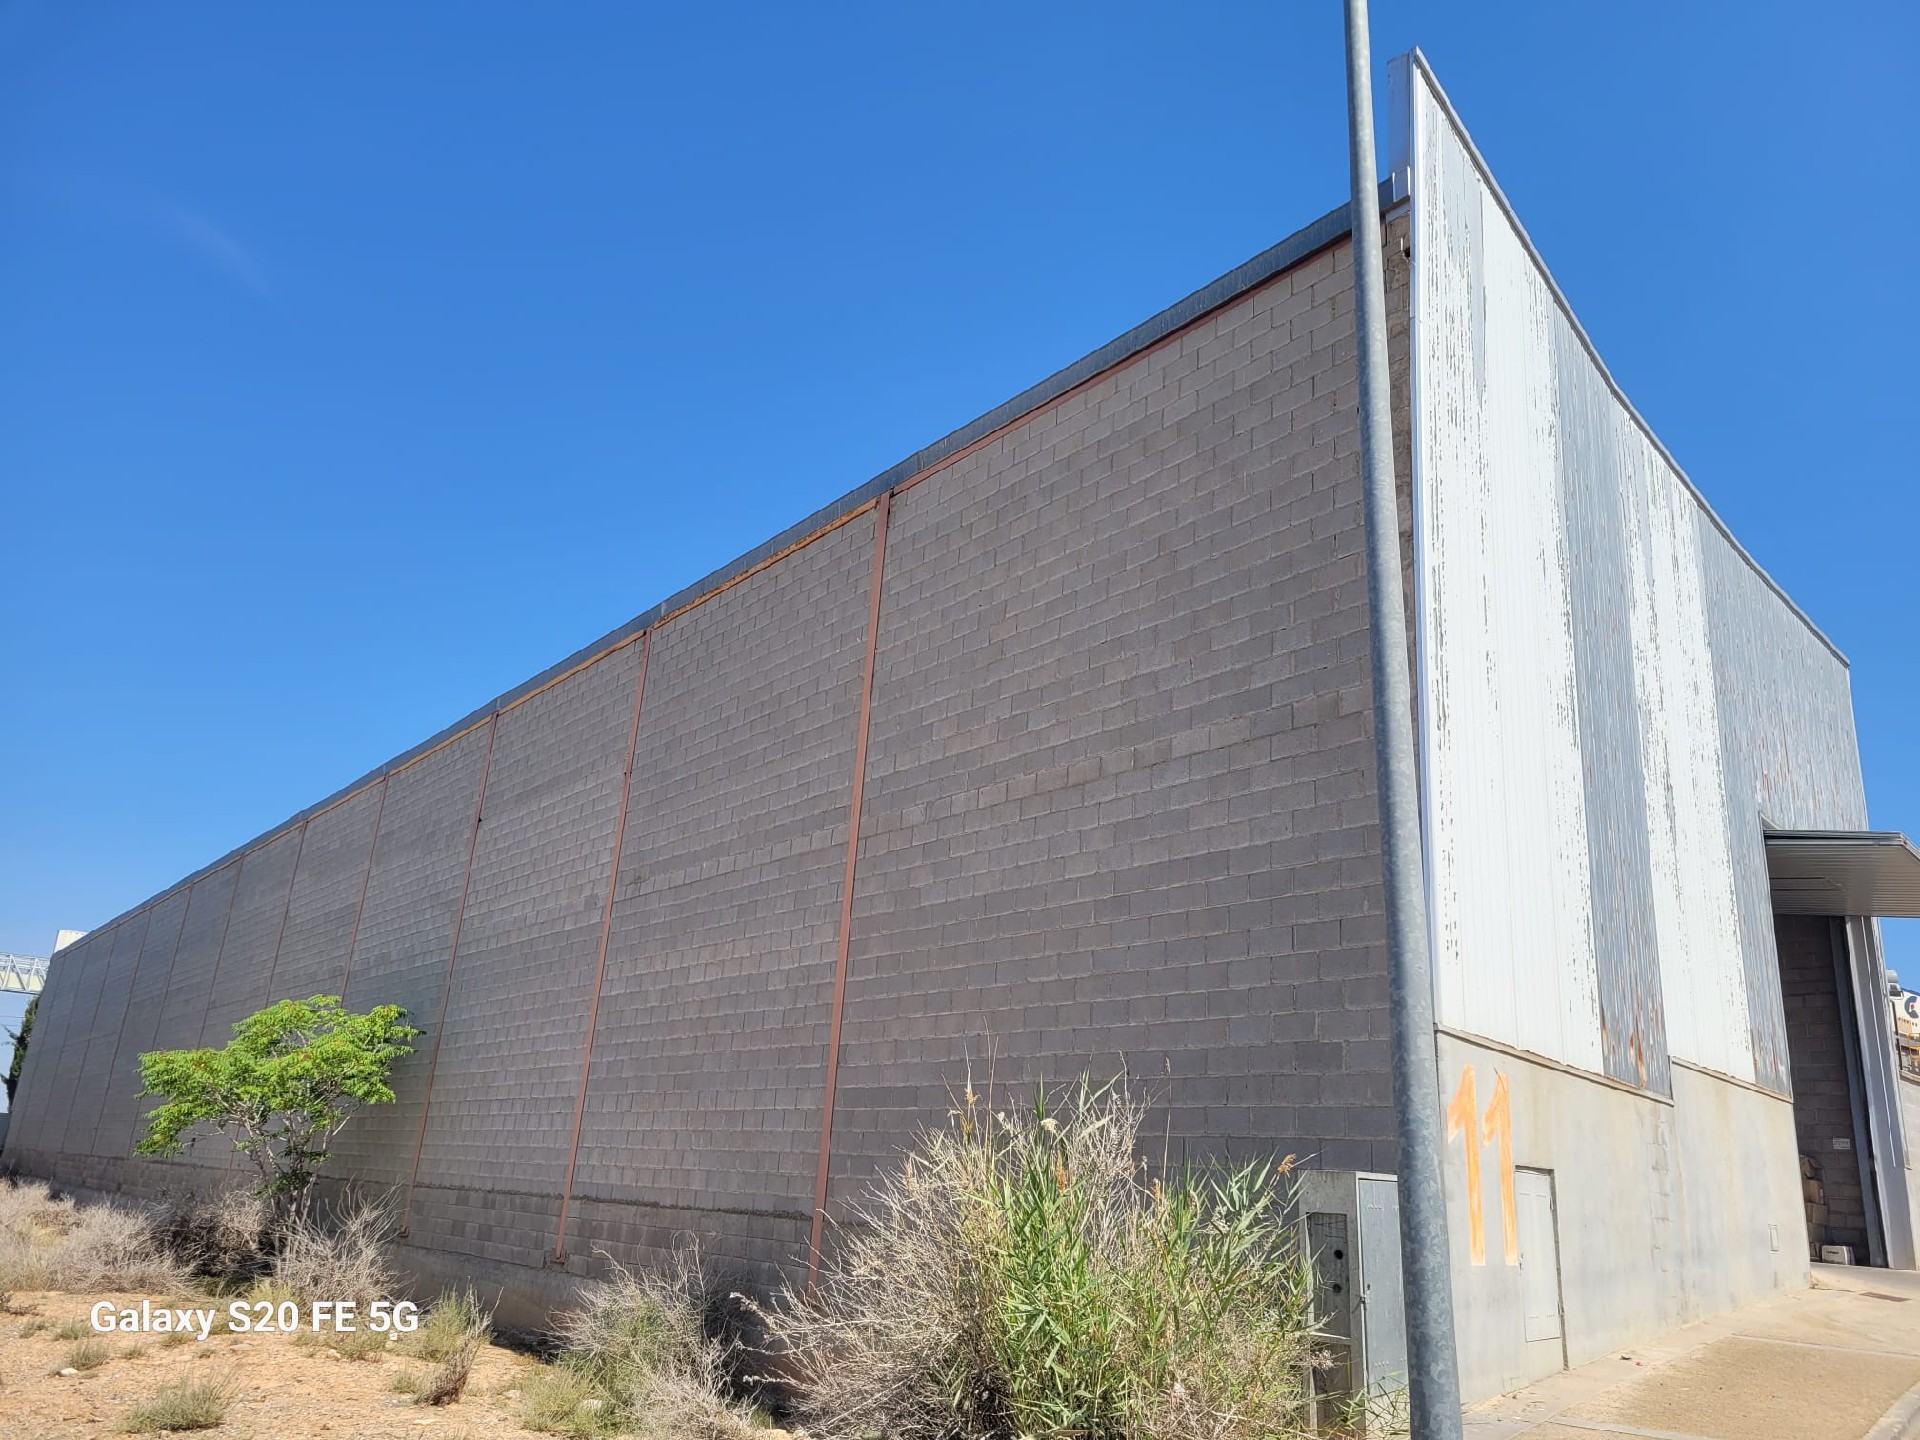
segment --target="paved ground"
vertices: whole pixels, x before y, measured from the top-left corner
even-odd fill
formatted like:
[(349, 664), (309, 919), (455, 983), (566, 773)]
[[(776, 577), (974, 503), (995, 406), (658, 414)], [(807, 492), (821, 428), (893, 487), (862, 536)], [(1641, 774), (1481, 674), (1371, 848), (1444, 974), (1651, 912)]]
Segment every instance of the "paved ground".
[(1822, 1440), (1899, 1440), (1920, 1434), (1920, 1274), (1815, 1265), (1813, 1289), (1761, 1302), (1555, 1377), (1467, 1412), (1466, 1440)]

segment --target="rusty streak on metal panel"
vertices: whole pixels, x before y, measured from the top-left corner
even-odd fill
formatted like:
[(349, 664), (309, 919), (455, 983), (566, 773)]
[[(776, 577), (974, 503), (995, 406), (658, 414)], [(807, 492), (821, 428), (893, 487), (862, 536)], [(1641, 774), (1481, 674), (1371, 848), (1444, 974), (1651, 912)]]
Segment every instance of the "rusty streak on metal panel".
[(470, 833), (461, 889), (456, 909), (447, 965), (443, 977), (441, 1002), (429, 1056), (425, 1092), (398, 1236), (407, 1237), (419, 1163), (430, 1114), (434, 1079), (443, 1036), (480, 827), (482, 821), (498, 719), (496, 714), (487, 721), (488, 735)]
[(631, 717), (628, 753), (624, 770), (598, 944), (594, 984), (586, 1019), (581, 1066), (553, 1252), (556, 1264), (565, 1261), (565, 1244), (596, 1031), (631, 796), (632, 782), (652, 638), (655, 626), (643, 632)]
[(379, 839), (385, 804), (390, 788), (390, 777), (383, 777), (379, 782), (380, 790), (365, 869), (357, 903), (355, 916), (344, 958), (342, 979), (340, 983), (341, 998), (344, 1005), (361, 926)]
[(850, 935), (873, 688), (875, 672), (886, 545), (892, 492), (885, 492), (878, 499), (870, 590), (867, 643), (860, 700), (849, 808), (849, 816), (823, 1095), (821, 1127), (808, 1257), (808, 1285), (811, 1290), (817, 1277), (831, 1166), (832, 1132), (849, 955)]

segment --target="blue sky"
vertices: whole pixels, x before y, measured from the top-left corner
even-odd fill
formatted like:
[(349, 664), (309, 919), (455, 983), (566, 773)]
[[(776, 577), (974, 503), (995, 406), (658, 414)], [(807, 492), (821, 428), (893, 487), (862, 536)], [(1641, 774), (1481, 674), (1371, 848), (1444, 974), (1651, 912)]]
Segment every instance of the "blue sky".
[[(45, 953), (56, 927), (98, 925), (1297, 228), (1345, 198), (1343, 98), (1338, 5), (637, 6), (0, 4), (0, 676), (0, 948)], [(1920, 31), (1912, 6), (1629, 4), (1380, 4), (1376, 54), (1423, 46), (1616, 376), (1738, 535), (1849, 655), (1874, 824), (1920, 832), (1912, 557), (1920, 516), (1910, 440), (1920, 305), (1903, 277), (1916, 229), (1910, 63)], [(1920, 985), (1920, 924), (1889, 928), (1894, 961)]]

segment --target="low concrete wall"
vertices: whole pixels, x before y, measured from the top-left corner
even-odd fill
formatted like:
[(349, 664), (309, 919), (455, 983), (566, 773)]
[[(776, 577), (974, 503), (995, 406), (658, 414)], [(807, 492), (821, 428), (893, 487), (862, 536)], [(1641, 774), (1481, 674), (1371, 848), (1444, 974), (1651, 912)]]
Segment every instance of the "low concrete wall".
[[(1662, 1098), (1454, 1036), (1440, 1036), (1439, 1051), (1444, 1095), (1455, 1102), (1445, 1167), (1463, 1397), (1477, 1401), (1719, 1310), (1809, 1283), (1791, 1104), (1778, 1096), (1683, 1065), (1674, 1066), (1674, 1099)], [(1527, 1340), (1528, 1267), (1551, 1259), (1508, 1247), (1501, 1133), (1504, 1128), (1514, 1169), (1551, 1174), (1564, 1338)], [(1482, 1259), (1472, 1256), (1467, 1145), (1477, 1154)], [(1463, 1102), (1468, 1068), (1473, 1072), (1473, 1105)]]

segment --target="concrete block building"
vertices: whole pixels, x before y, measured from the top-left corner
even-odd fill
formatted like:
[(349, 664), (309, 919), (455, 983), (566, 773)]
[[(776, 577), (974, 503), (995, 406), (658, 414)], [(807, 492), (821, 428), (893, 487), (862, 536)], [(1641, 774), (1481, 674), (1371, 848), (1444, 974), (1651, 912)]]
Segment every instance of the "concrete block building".
[[(762, 1281), (806, 1257), (817, 1227), (947, 1104), (970, 1063), (1018, 1086), (1127, 1065), (1161, 1088), (1169, 1132), (1188, 1155), (1290, 1153), (1332, 1170), (1396, 1169), (1375, 784), (1347, 207), (1342, 208), (330, 797), (87, 935), (53, 965), (4, 1161), (80, 1192), (150, 1198), (223, 1184), (234, 1157), (212, 1142), (171, 1163), (133, 1160), (140, 1052), (222, 1042), (233, 1022), (274, 998), (323, 992), (406, 1006), (427, 1033), (395, 1078), (399, 1097), (347, 1131), (339, 1173), (397, 1197), (406, 1262), (428, 1279), (472, 1273), (532, 1312), (606, 1255), (645, 1263), (685, 1232)], [(1873, 916), (1916, 906), (1920, 856), (1867, 824), (1844, 659), (1735, 541), (1614, 384), (1422, 59), (1397, 64), (1391, 173), (1362, 223), (1384, 225), (1441, 1069), (1464, 1392), (1476, 1397), (1808, 1277), (1809, 1244), (1847, 1244), (1872, 1263), (1914, 1264), (1906, 1139)]]

